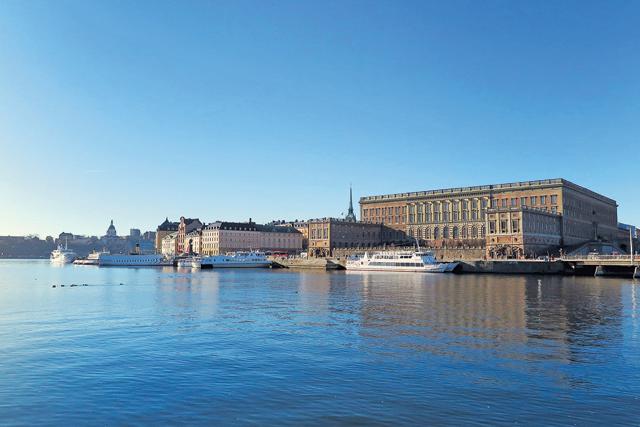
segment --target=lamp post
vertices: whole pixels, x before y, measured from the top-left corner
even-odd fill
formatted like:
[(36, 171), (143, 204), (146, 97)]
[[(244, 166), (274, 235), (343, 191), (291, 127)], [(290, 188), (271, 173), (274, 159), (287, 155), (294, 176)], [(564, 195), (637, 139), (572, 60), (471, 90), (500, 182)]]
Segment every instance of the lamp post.
[(630, 251), (630, 257), (631, 265), (634, 265), (634, 261), (633, 242), (632, 227), (629, 227), (629, 233)]

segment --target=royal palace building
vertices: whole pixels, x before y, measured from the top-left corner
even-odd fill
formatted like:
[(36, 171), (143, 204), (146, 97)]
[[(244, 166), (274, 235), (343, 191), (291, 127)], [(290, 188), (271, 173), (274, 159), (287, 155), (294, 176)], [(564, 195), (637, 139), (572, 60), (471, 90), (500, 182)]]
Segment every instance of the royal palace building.
[(617, 238), (617, 204), (614, 200), (563, 179), (544, 180), (435, 190), (362, 197), (360, 201), (361, 217), (364, 222), (382, 224), (404, 232), (411, 236), (424, 241), (431, 247), (465, 245), (486, 247), (487, 256), (531, 256), (594, 240), (613, 241)]

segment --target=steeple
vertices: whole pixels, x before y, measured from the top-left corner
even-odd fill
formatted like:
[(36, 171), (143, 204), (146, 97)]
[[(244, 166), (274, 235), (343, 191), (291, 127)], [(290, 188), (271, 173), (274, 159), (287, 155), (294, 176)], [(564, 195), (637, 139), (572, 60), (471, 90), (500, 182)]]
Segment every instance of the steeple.
[(356, 222), (357, 220), (353, 210), (352, 190), (351, 184), (350, 187), (350, 198), (348, 212), (345, 218), (346, 221), (352, 222)]

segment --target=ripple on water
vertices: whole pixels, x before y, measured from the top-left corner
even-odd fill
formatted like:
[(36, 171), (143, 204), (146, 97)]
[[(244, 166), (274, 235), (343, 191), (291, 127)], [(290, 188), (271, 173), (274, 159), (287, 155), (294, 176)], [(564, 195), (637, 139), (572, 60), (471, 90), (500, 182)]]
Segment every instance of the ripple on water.
[[(497, 276), (313, 273), (282, 271), (212, 271), (177, 273), (170, 269), (112, 269), (52, 268), (46, 263), (0, 261), (0, 415), (3, 422), (32, 425), (177, 424), (280, 424), (303, 425), (350, 424), (382, 425), (411, 424), (631, 424), (640, 417), (640, 317), (637, 285), (616, 279), (546, 278), (541, 286), (534, 277)], [(51, 283), (89, 283), (89, 287), (51, 288)]]

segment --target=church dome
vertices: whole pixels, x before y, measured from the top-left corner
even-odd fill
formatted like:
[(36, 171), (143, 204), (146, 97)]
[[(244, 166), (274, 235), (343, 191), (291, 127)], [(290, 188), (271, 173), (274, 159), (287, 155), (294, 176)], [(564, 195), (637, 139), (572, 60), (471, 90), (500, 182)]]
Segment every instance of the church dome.
[(113, 220), (112, 219), (110, 225), (108, 228), (106, 234), (106, 236), (111, 237), (116, 237), (117, 235), (116, 230), (113, 224)]

